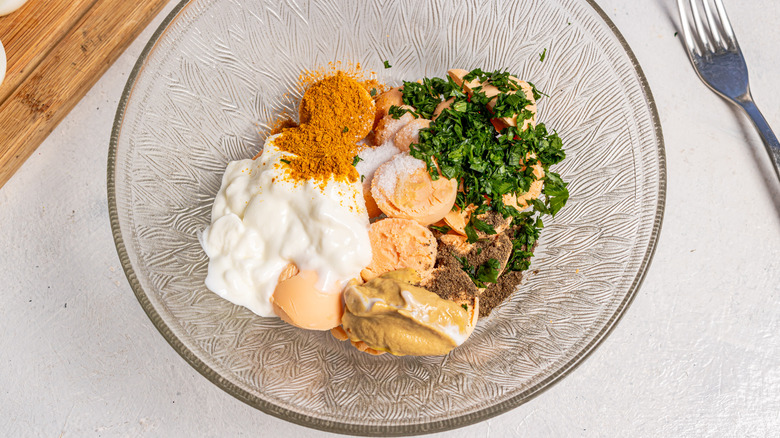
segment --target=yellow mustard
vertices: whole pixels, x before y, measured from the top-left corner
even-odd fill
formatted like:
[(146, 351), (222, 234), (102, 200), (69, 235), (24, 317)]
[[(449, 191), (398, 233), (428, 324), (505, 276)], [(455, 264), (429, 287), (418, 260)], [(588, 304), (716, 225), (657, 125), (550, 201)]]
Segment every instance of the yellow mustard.
[(363, 341), (370, 347), (378, 351), (385, 351), (395, 355), (444, 355), (465, 341), (474, 327), (469, 327), (469, 313), (457, 303), (443, 299), (426, 289), (412, 285), (419, 282), (419, 276), (413, 269), (404, 269), (384, 274), (362, 285), (351, 285), (343, 292), (346, 306), (342, 321), (343, 327), (352, 341)]

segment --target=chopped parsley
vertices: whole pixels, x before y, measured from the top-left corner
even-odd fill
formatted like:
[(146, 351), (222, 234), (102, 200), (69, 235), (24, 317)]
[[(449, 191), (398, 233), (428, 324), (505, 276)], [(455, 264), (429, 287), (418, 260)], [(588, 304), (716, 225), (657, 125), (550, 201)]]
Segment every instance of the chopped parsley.
[(451, 229), (451, 228), (447, 226), (443, 226), (429, 225), (429, 228), (435, 230), (444, 234), (448, 233)]
[(288, 165), (290, 164), (290, 161), (285, 159), (280, 159), (281, 162)]
[(543, 62), (546, 56), (547, 52), (547, 48), (546, 47), (540, 55), (539, 54), (540, 62)]
[[(481, 86), (473, 88), (468, 96), (450, 79), (424, 79), (422, 83), (403, 82), (403, 103), (415, 109), (391, 108), (390, 113), (397, 118), (408, 112), (430, 119), (438, 104), (451, 97), (453, 101), (429, 127), (420, 130), (418, 143), (410, 145), (410, 154), (426, 163), (430, 175), (435, 180), (439, 178), (439, 171), (446, 178), (460, 180), (463, 189), (457, 193), (456, 205), (461, 209), (473, 204), (474, 211), (465, 229), (469, 243), (479, 240), (478, 232), (490, 235), (496, 233), (492, 226), (477, 217), (483, 213), (493, 210), (513, 220), (509, 235), (512, 239), (513, 249), (506, 271), (523, 271), (530, 265), (531, 250), (538, 239), (544, 214), (554, 216), (568, 200), (569, 194), (566, 182), (549, 168), (565, 158), (562, 141), (556, 132), (549, 132), (543, 122), (522, 131), (523, 122), (534, 116), (526, 108), (531, 102), (521, 90), (520, 82), (507, 72), (499, 71), (487, 72), (475, 68), (464, 77), (465, 81), (477, 80), (481, 83), (488, 82), (499, 90), (492, 109), (488, 105), (493, 99), (487, 97)], [(528, 191), (537, 179), (532, 168), (540, 164), (544, 171), (542, 197), (531, 202), (532, 209), (522, 212), (503, 202), (504, 195), (518, 196)], [(456, 257), (477, 285), (495, 282), (502, 267), (491, 262), (474, 268), (463, 258)], [(498, 132), (495, 124), (498, 117), (514, 117), (519, 127), (509, 126)], [(529, 83), (535, 100), (543, 96), (533, 84)]]
[(497, 259), (491, 258), (477, 268), (475, 274), (475, 278), (479, 281), (483, 283), (497, 283), (499, 274), (501, 271), (501, 267), (500, 263)]
[(407, 108), (403, 108), (392, 104), (387, 113), (395, 119), (399, 119), (407, 112), (411, 114), (416, 118), (420, 117), (416, 112), (412, 110)]
[(386, 60), (382, 63), (384, 63), (384, 68), (387, 69), (391, 68), (392, 67), (389, 62), (390, 61)]
[(489, 235), (495, 235), (496, 233), (495, 229), (489, 224), (479, 219), (475, 216), (473, 216), (470, 221), (470, 223), (475, 230), (481, 231)]
[(533, 255), (532, 249), (539, 237), (539, 233), (543, 226), (541, 217), (534, 217), (534, 211), (520, 213), (520, 216), (513, 219), (514, 235), (512, 240), (513, 246), (513, 250), (507, 265), (507, 271), (522, 271), (527, 270), (530, 266), (530, 259)]
[(349, 130), (350, 129), (346, 126), (344, 126), (342, 130), (342, 133), (347, 133)]
[(464, 95), (459, 87), (449, 78), (446, 80), (439, 78), (423, 78), (422, 83), (414, 82), (404, 82), (403, 87), (403, 98), (404, 104), (414, 107), (417, 114), (423, 118), (430, 119), (435, 111), (436, 107), (442, 102), (442, 96), (446, 99), (459, 95)]
[(542, 92), (539, 91), (535, 85), (531, 82), (526, 82), (531, 86), (533, 95), (535, 100), (538, 101), (542, 96), (549, 97), (546, 93)]
[[(402, 86), (404, 104), (413, 108), (413, 110), (392, 106), (388, 112), (393, 118), (397, 119), (407, 112), (413, 114), (416, 118), (420, 117), (428, 119), (431, 119), (438, 105), (445, 99), (458, 96), (459, 97), (466, 98), (460, 87), (449, 78), (447, 80), (439, 78), (424, 78), (421, 83), (404, 81)], [(459, 105), (458, 107), (461, 111), (465, 110), (465, 106)]]
[(487, 82), (499, 89), (500, 92), (505, 93), (511, 91), (515, 91), (521, 88), (519, 83), (516, 79), (512, 78), (509, 72), (496, 71), (492, 72), (485, 72), (480, 69), (474, 69), (464, 77), (464, 81), (472, 81), (476, 79), (483, 84)]
[(489, 259), (481, 265), (476, 267), (472, 266), (465, 257), (461, 257), (451, 253), (454, 258), (461, 264), (461, 268), (467, 273), (477, 287), (481, 288), (486, 287), (486, 283), (497, 283), (501, 270), (501, 266), (499, 261), (493, 258)]
[(355, 166), (361, 161), (363, 161), (364, 160), (357, 155), (356, 154), (353, 158), (352, 165)]
[(493, 116), (498, 118), (503, 117), (511, 117), (515, 114), (518, 114), (518, 122), (522, 120), (530, 119), (533, 117), (533, 113), (525, 108), (532, 103), (527, 99), (523, 93), (507, 94), (502, 93), (497, 97), (495, 105), (493, 109)]
[(475, 243), (478, 239), (478, 237), (474, 228), (471, 224), (468, 224), (464, 229), (464, 230), (466, 234), (468, 243)]

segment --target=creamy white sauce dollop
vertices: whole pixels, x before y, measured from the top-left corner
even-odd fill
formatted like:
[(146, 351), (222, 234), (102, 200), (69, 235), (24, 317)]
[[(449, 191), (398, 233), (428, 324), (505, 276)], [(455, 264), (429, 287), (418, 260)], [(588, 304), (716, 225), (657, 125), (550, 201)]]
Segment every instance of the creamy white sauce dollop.
[(27, 0), (0, 0), (0, 16), (3, 16), (15, 11), (27, 2)]
[(248, 159), (230, 162), (227, 167), (212, 209), (212, 222), (201, 235), (201, 243), (209, 259), (206, 287), (220, 296), (261, 316), (275, 316), (270, 299), (278, 282), (279, 275), (288, 263), (295, 263), (300, 270), (315, 270), (318, 275), (318, 289), (327, 290), (336, 282), (341, 289), (350, 279), (358, 278), (361, 270), (370, 263), (372, 256), (368, 234), (369, 224), (360, 182), (350, 183), (330, 180), (322, 188), (320, 183), (311, 180), (294, 182), (288, 177), (282, 160), (294, 156), (277, 148), (274, 143), (277, 135), (268, 138), (261, 156), (255, 160)]

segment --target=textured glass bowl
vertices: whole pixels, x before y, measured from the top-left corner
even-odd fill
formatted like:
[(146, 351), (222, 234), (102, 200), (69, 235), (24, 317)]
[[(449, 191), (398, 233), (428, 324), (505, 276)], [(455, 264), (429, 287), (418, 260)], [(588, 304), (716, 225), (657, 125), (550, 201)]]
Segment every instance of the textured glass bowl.
[[(608, 334), (635, 295), (652, 257), (661, 224), (665, 192), (665, 161), (659, 120), (647, 83), (631, 51), (614, 26), (594, 3), (585, 0), (451, 1), (320, 0), (316, 1), (194, 0), (179, 5), (154, 35), (131, 75), (117, 113), (108, 163), (108, 196), (113, 231), (120, 259), (141, 305), (168, 342), (198, 371), (238, 399), (280, 418), (319, 429), (358, 434), (412, 434), (453, 428), (486, 419), (522, 404), (574, 369)], [(196, 235), (209, 224), (211, 206), (227, 162), (257, 154), (271, 122), (281, 111), (295, 112), (298, 95), (292, 91), (300, 72), (338, 60), (360, 62), (390, 85), (424, 76), (444, 76), (448, 68), (508, 69), (548, 94), (539, 104), (539, 119), (563, 137), (568, 158), (556, 168), (570, 184), (571, 200), (546, 227), (527, 278), (510, 300), (481, 321), (469, 341), (445, 357), (376, 357), (364, 354), (324, 333), (299, 330), (276, 319), (261, 318), (216, 296), (203, 286), (208, 262)]]

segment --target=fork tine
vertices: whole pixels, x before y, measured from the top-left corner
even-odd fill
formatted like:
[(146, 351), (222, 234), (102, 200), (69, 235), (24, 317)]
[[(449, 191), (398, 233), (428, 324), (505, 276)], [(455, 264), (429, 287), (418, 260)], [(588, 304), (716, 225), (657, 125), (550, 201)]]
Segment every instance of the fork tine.
[(695, 26), (697, 30), (699, 40), (702, 44), (705, 51), (710, 52), (714, 52), (712, 44), (709, 37), (707, 29), (705, 28), (700, 15), (698, 7), (696, 5), (697, 0), (690, 0), (690, 4)]
[(710, 36), (711, 35), (714, 41), (714, 45), (716, 49), (719, 48), (726, 49), (728, 48), (726, 44), (722, 39), (720, 35), (720, 31), (717, 22), (716, 22), (711, 8), (708, 0), (702, 0), (710, 32)]
[(738, 45), (737, 40), (732, 27), (725, 10), (722, 0), (714, 0), (722, 27), (726, 34), (726, 38), (731, 45), (731, 48), (738, 49)]
[(685, 4), (685, 0), (677, 0), (680, 17), (681, 24), (686, 47), (688, 51), (691, 56), (698, 54), (698, 50), (693, 38), (693, 32), (691, 28)]

